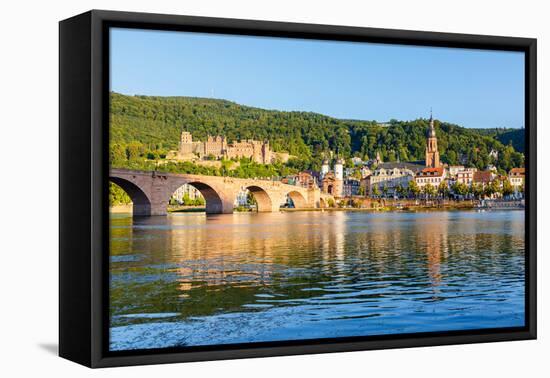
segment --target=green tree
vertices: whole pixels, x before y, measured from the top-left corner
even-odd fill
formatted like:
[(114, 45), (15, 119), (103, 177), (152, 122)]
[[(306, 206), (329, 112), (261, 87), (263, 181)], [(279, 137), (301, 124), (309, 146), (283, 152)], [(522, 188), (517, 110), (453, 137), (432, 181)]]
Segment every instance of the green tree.
[(448, 152), (447, 150), (446, 158), (447, 162), (451, 165), (455, 165), (458, 164), (458, 159), (457, 152), (454, 150), (449, 150)]
[(430, 198), (435, 195), (435, 194), (437, 190), (434, 186), (429, 183), (427, 183), (423, 188), (422, 192), (426, 195), (426, 198)]
[(514, 192), (514, 191), (513, 187), (508, 179), (506, 179), (503, 181), (502, 194), (505, 196), (509, 196), (513, 194)]
[(484, 191), (484, 195), (490, 197), (496, 194), (498, 194), (496, 195), (502, 194), (502, 189), (500, 183), (500, 181), (495, 179), (485, 186)]
[(118, 143), (115, 143), (110, 145), (109, 152), (109, 160), (111, 165), (114, 165), (123, 164), (127, 159), (126, 151), (124, 146)]
[(474, 197), (480, 200), (484, 193), (484, 189), (482, 184), (480, 183), (473, 183), (471, 186), (470, 190)]
[(250, 206), (257, 206), (257, 201), (253, 194), (250, 192), (248, 192), (247, 197), (247, 205)]
[(468, 194), (469, 190), (468, 186), (466, 184), (456, 181), (452, 186), (452, 190), (456, 195), (465, 196)]
[(449, 195), (449, 188), (448, 184), (446, 180), (443, 180), (439, 185), (437, 190), (439, 195), (443, 198), (447, 198)]
[(144, 153), (144, 148), (143, 144), (137, 141), (132, 141), (126, 146), (126, 150), (127, 160), (132, 161), (134, 161), (140, 159)]
[(395, 192), (398, 198), (404, 196), (404, 189), (402, 185), (401, 184), (397, 184), (395, 188)]
[(110, 182), (109, 185), (109, 206), (126, 205), (131, 204), (132, 202), (130, 198), (126, 192), (119, 186), (115, 184)]
[(382, 187), (382, 193), (384, 198), (386, 198), (388, 193), (388, 188), (385, 183), (384, 183)]
[(187, 206), (191, 206), (193, 204), (193, 200), (191, 198), (188, 193), (185, 193), (183, 197), (182, 198), (182, 204)]
[(415, 180), (413, 179), (414, 180), (410, 180), (408, 184), (408, 188), (410, 192), (413, 196), (415, 198), (417, 198), (421, 191), (421, 190)]

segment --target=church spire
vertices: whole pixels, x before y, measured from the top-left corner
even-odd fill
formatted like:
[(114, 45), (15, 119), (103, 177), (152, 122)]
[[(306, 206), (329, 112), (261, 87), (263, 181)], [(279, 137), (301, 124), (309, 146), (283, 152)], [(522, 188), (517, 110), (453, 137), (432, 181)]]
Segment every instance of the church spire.
[(430, 108), (430, 115), (429, 124), (428, 137), (430, 137), (435, 138), (436, 136), (434, 123), (433, 116), (432, 108)]
[(430, 113), (429, 128), (427, 133), (426, 150), (426, 162), (425, 160), (426, 167), (436, 168), (440, 167), (439, 154), (437, 144), (437, 140), (434, 123), (432, 110), (430, 108)]

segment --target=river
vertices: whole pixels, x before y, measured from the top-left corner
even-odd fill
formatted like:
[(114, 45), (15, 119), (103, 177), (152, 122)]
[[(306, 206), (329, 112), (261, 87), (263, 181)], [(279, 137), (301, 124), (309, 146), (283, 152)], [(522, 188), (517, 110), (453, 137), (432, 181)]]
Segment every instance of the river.
[(161, 217), (133, 218), (128, 214), (111, 214), (110, 289), (110, 350), (122, 350), (354, 336), (524, 326), (525, 268), (525, 246), (524, 211), (520, 210), (478, 211), (387, 212), (318, 212), (244, 213), (212, 215), (201, 213), (180, 213)]

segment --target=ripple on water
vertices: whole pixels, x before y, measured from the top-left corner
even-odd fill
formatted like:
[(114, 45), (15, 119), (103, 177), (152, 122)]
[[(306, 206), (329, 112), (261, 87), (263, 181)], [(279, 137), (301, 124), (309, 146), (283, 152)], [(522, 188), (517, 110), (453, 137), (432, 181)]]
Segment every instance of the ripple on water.
[(112, 309), (111, 348), (116, 350), (184, 345), (202, 345), (262, 341), (439, 331), (516, 326), (524, 325), (524, 212), (501, 212), (481, 213), (456, 211), (432, 213), (319, 213), (315, 212), (205, 217), (196, 215), (137, 220), (117, 218), (114, 230), (116, 236), (111, 245), (111, 298)]

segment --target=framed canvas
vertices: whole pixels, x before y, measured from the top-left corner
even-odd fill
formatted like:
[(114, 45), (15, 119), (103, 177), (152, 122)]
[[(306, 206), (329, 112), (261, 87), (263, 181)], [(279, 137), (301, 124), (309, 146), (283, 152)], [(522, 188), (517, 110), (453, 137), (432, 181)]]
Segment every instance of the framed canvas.
[(531, 339), (536, 338), (536, 39), (103, 11), (94, 10), (60, 22), (60, 356), (91, 367), (99, 367)]

